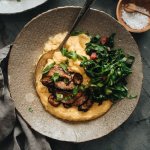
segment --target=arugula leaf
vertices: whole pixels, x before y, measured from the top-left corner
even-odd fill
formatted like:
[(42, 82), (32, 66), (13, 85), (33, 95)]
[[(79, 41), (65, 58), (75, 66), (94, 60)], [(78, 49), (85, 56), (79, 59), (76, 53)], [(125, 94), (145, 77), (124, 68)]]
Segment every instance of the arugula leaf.
[(88, 59), (84, 56), (80, 55), (79, 55), (75, 52), (77, 51), (71, 51), (69, 52), (66, 48), (62, 48), (61, 51), (62, 55), (68, 58), (75, 60), (79, 59), (84, 61)]
[(51, 64), (47, 66), (47, 67), (43, 69), (42, 74), (44, 74), (48, 73), (51, 68), (54, 68), (52, 67), (56, 64), (54, 63)]
[(112, 33), (110, 36), (106, 45), (111, 48), (115, 47), (114, 46), (114, 38), (116, 34), (117, 33)]
[(93, 37), (92, 37), (90, 42), (86, 44), (86, 53), (91, 56), (91, 53), (96, 52), (98, 58), (95, 60), (82, 59), (80, 66), (83, 67), (86, 73), (91, 79), (89, 87), (89, 91), (88, 93), (91, 98), (95, 101), (98, 102), (102, 102), (103, 100), (110, 99), (115, 102), (116, 100), (120, 100), (127, 96), (128, 94), (128, 90), (126, 86), (126, 77), (130, 74), (132, 73), (131, 67), (133, 63), (135, 58), (133, 56), (127, 55), (124, 53), (123, 49), (112, 49), (114, 46), (114, 38), (115, 34), (112, 34), (109, 38), (109, 39), (105, 46), (104, 45), (100, 45), (98, 39), (101, 36)]
[(77, 58), (83, 61), (87, 61), (88, 60), (87, 57), (81, 55), (77, 55)]
[(99, 43), (100, 41), (100, 37), (101, 36), (97, 35), (93, 37), (91, 37), (91, 39), (90, 43)]
[(86, 53), (89, 55), (94, 52), (99, 53), (106, 53), (107, 51), (107, 47), (93, 43), (87, 43), (86, 46)]
[(128, 91), (128, 90), (124, 85), (118, 84), (116, 85), (112, 87), (111, 86), (112, 92), (112, 96), (111, 94), (112, 100), (120, 100), (126, 97), (127, 97)]
[(112, 90), (108, 88), (105, 88), (105, 94), (108, 95), (112, 94)]
[(77, 53), (75, 51), (71, 51), (69, 52), (66, 48), (62, 48), (61, 51), (62, 55), (71, 59), (76, 60), (77, 58)]
[(129, 56), (128, 54), (127, 58), (126, 63), (128, 67), (131, 67), (135, 59), (133, 56)]
[(62, 55), (67, 57), (68, 51), (66, 48), (63, 48), (59, 51), (61, 51)]
[(72, 52), (68, 52), (68, 57), (74, 60), (78, 59), (77, 58), (77, 53), (74, 51), (70, 51)]
[(59, 73), (54, 73), (51, 79), (55, 82), (57, 82), (60, 76), (59, 77)]
[(59, 65), (66, 73), (67, 71), (67, 64), (65, 63), (60, 63)]

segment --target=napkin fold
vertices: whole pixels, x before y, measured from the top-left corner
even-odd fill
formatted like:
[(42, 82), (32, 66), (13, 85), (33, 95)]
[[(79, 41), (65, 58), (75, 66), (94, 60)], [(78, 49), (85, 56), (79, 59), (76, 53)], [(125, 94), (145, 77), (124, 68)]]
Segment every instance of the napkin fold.
[(8, 60), (7, 55), (10, 49), (10, 46), (8, 46), (0, 50), (0, 149), (3, 150), (47, 150), (51, 150), (51, 147), (45, 136), (42, 135), (31, 129), (25, 122), (17, 113), (15, 109), (14, 102), (11, 98), (8, 90), (7, 75), (7, 64)]

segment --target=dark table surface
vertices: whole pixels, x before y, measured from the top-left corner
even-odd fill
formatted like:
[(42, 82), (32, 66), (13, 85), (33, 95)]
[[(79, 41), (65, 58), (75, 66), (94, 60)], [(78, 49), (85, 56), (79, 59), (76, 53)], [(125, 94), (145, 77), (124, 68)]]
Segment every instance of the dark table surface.
[[(75, 143), (63, 142), (55, 140), (51, 140), (51, 145), (52, 149), (57, 150), (101, 150), (99, 149), (106, 150), (149, 150), (150, 148), (150, 31), (146, 31), (148, 32), (137, 34), (133, 34), (133, 38), (134, 37), (139, 47), (141, 54), (143, 62), (143, 68), (144, 78), (142, 90), (140, 100), (135, 110), (126, 122), (117, 129), (108, 135), (102, 138), (95, 140), (77, 144)], [(56, 7), (70, 5), (81, 6), (85, 2), (82, 0), (49, 0), (48, 2), (34, 9), (27, 11), (23, 13), (11, 15), (0, 15), (0, 48), (1, 48), (13, 42), (20, 31), (27, 22), (37, 15), (45, 11)], [(118, 0), (97, 0), (92, 7), (106, 12), (114, 17), (116, 17), (115, 13)]]

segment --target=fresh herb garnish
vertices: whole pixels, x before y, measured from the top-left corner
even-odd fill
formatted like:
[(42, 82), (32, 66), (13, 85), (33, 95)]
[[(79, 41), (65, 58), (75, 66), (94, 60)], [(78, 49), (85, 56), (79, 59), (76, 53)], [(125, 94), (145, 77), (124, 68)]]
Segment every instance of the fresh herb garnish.
[(78, 91), (79, 91), (79, 87), (77, 86), (75, 86), (72, 93), (73, 93), (74, 96), (77, 95)]
[(75, 52), (77, 51), (69, 51), (65, 48), (62, 48), (61, 51), (62, 55), (68, 58), (75, 60), (80, 59), (80, 60), (84, 60), (84, 61), (88, 59), (84, 56), (80, 55), (79, 55)]
[(75, 60), (77, 59), (77, 53), (75, 51), (71, 51), (69, 52), (66, 48), (62, 48), (61, 51), (62, 55), (68, 58)]
[(70, 82), (68, 78), (64, 78), (63, 80), (66, 85), (70, 83), (68, 82)]
[(48, 66), (43, 69), (42, 74), (44, 74), (48, 73), (51, 68), (56, 64), (54, 63), (49, 64)]
[(28, 111), (32, 113), (33, 111), (34, 110), (30, 107), (29, 106)]
[(65, 96), (63, 100), (65, 101), (67, 101), (73, 98), (71, 96), (67, 96), (66, 97)]
[(67, 71), (67, 67), (69, 66), (65, 63), (60, 63), (59, 65), (66, 73)]
[(59, 73), (54, 73), (54, 74), (51, 79), (52, 80), (55, 82), (57, 82), (58, 81), (60, 76), (59, 77)]
[(84, 91), (85, 91), (86, 88), (85, 85), (81, 84), (79, 87), (79, 90)]
[(56, 99), (57, 101), (61, 101), (63, 98), (64, 97), (63, 94), (61, 94), (57, 93), (56, 95)]
[(137, 97), (137, 95), (128, 95), (127, 98), (129, 99), (133, 99)]
[(88, 60), (87, 57), (81, 55), (77, 55), (77, 57), (79, 60), (86, 61)]

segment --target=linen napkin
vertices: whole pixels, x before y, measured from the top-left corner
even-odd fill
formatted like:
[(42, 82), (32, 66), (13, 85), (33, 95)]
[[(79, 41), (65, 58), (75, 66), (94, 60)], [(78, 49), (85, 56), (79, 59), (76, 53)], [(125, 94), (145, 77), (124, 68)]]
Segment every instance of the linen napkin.
[(28, 126), (25, 122), (17, 113), (15, 109), (14, 103), (10, 96), (10, 94), (8, 90), (7, 73), (7, 64), (8, 60), (7, 55), (10, 49), (10, 46), (8, 46), (0, 50), (0, 150), (47, 150), (51, 150), (50, 144), (44, 136), (40, 134), (28, 127)]

